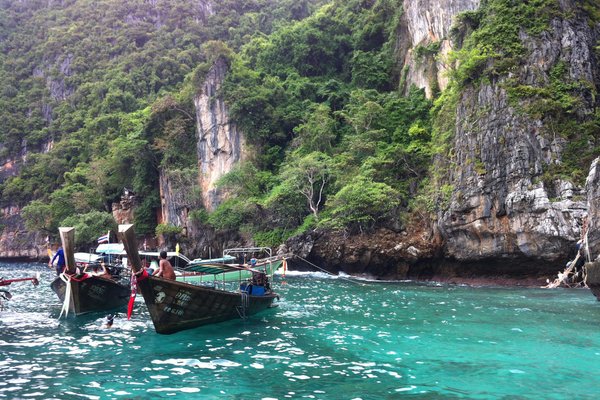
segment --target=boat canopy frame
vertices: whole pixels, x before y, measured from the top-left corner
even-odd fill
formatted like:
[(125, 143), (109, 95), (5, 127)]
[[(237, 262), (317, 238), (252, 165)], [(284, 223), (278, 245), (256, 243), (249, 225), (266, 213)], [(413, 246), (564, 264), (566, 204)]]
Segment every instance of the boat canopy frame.
[(243, 257), (243, 264), (247, 263), (246, 256), (248, 254), (259, 253), (264, 253), (268, 255), (267, 257), (261, 257), (261, 259), (268, 259), (272, 257), (272, 249), (269, 247), (239, 247), (235, 248), (231, 248), (223, 250), (223, 256), (233, 256), (237, 258), (241, 256)]

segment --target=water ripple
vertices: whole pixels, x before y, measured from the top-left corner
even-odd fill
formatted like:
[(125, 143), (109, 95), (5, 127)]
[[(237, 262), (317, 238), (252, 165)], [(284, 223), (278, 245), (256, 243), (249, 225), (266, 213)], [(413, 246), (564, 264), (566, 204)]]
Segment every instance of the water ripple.
[[(156, 398), (163, 397), (192, 398), (255, 398), (259, 399), (308, 398), (348, 398), (383, 399), (404, 395), (426, 398), (595, 398), (593, 373), (600, 351), (600, 335), (597, 329), (600, 312), (592, 295), (583, 291), (544, 291), (520, 289), (475, 288), (390, 282), (363, 282), (359, 285), (344, 279), (303, 275), (286, 277), (287, 284), (279, 288), (282, 300), (278, 308), (246, 321), (233, 321), (170, 335), (156, 335), (142, 300), (137, 301), (133, 318), (129, 321), (119, 313), (111, 330), (104, 327), (105, 314), (58, 320), (60, 304), (48, 286), (54, 275), (42, 265), (28, 265), (4, 267), (1, 275), (8, 277), (39, 271), (43, 278), (41, 286), (21, 285), (11, 287), (14, 296), (0, 316), (0, 398)], [(567, 353), (571, 357), (555, 357)]]

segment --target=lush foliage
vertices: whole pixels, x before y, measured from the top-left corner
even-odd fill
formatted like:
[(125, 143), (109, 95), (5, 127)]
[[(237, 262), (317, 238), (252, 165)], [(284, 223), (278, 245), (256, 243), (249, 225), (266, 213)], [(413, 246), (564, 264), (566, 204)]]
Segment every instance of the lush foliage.
[(180, 227), (169, 224), (164, 224), (162, 223), (157, 225), (155, 232), (156, 236), (163, 236), (166, 240), (170, 241), (174, 241), (181, 232), (182, 232), (182, 228)]
[[(451, 158), (450, 142), (455, 128), (456, 107), (465, 88), (501, 79), (511, 101), (570, 141), (563, 163), (546, 172), (581, 177), (581, 167), (595, 152), (600, 116), (575, 119), (582, 95), (594, 98), (597, 94), (591, 83), (571, 81), (565, 64), (557, 63), (545, 85), (526, 85), (508, 77), (522, 65), (528, 52), (522, 42), (523, 35), (540, 36), (559, 12), (557, 0), (482, 0), (479, 10), (462, 13), (451, 33), (456, 49), (446, 61), (453, 66), (448, 87), (432, 103), (417, 89), (404, 87), (397, 57), (402, 0), (225, 0), (208, 3), (188, 0), (122, 0), (0, 1), (0, 158), (14, 163), (20, 154), (27, 154), (17, 174), (8, 171), (2, 176), (0, 205), (21, 205), (28, 229), (55, 232), (57, 226), (67, 222), (80, 227), (89, 241), (110, 226), (110, 207), (126, 187), (137, 193), (136, 231), (177, 237), (181, 228), (157, 223), (158, 171), (189, 183), (189, 219), (225, 231), (238, 231), (253, 237), (257, 244), (273, 245), (295, 234), (319, 226), (361, 232), (383, 225), (398, 227), (407, 208), (428, 214), (447, 203), (453, 188), (438, 181), (439, 171), (430, 170), (432, 156)], [(222, 93), (254, 156), (220, 180), (221, 189), (231, 196), (210, 214), (199, 206), (200, 192), (193, 184), (197, 162), (193, 97), (216, 59), (223, 59), (230, 68)], [(413, 49), (417, 61), (435, 56), (441, 44), (436, 42)], [(579, 7), (592, 23), (599, 20), (597, 0), (584, 0)]]
[(342, 228), (349, 227), (355, 227), (361, 230), (365, 228), (373, 227), (377, 221), (396, 208), (399, 204), (399, 197), (395, 190), (385, 183), (369, 180), (362, 176), (359, 176), (341, 189), (330, 199), (332, 211), (331, 212), (331, 218), (328, 222), (333, 226)]
[(28, 153), (17, 175), (10, 174), (0, 177), (1, 205), (27, 206), (24, 213), (30, 229), (52, 231), (66, 216), (98, 210), (110, 214), (110, 204), (119, 198), (125, 186), (136, 193), (139, 206), (136, 210), (135, 220), (137, 232), (153, 232), (156, 225), (156, 210), (160, 205), (158, 193), (158, 169), (195, 167), (195, 118), (192, 101), (199, 80), (215, 58), (236, 49), (257, 33), (269, 33), (281, 23), (305, 18), (324, 0), (270, 0), (201, 2), (185, 0), (130, 1), (110, 0), (69, 0), (58, 2), (35, 0), (20, 2), (0, 0), (0, 74), (3, 84), (0, 94), (0, 159), (10, 161), (7, 166), (19, 164), (18, 155)]
[(64, 219), (61, 223), (62, 226), (75, 227), (75, 245), (82, 247), (86, 245), (94, 244), (95, 246), (97, 238), (105, 232), (117, 232), (117, 225), (112, 215), (98, 211), (92, 211), (82, 214), (72, 215)]
[(421, 90), (412, 89), (407, 97), (395, 90), (399, 75), (392, 69), (400, 3), (393, 0), (333, 2), (306, 19), (278, 30), (268, 37), (257, 37), (245, 46), (231, 61), (231, 69), (223, 92), (230, 105), (233, 116), (258, 152), (254, 164), (257, 171), (269, 170), (275, 173), (253, 185), (257, 190), (247, 190), (249, 179), (239, 180), (240, 171), (234, 171), (228, 182), (239, 181), (238, 190), (227, 190), (236, 195), (209, 217), (209, 222), (219, 229), (241, 229), (252, 233), (256, 242), (268, 244), (317, 225), (360, 232), (377, 225), (398, 221), (401, 208), (416, 191), (419, 181), (426, 175), (431, 155), (430, 103)]
[(456, 67), (452, 72), (453, 79), (459, 86), (478, 81), (483, 78), (493, 78), (505, 73), (519, 66), (526, 51), (521, 40), (521, 34), (537, 35), (549, 28), (551, 19), (559, 14), (559, 6), (557, 0), (534, 0), (521, 2), (510, 0), (491, 0), (482, 3), (479, 10), (462, 13), (458, 18), (451, 33), (460, 50), (453, 52), (451, 59)]

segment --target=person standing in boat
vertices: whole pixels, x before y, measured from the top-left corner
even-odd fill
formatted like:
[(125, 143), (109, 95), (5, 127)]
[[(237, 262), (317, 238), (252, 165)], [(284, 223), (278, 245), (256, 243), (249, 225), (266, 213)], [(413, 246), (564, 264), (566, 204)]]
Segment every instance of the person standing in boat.
[(156, 276), (162, 277), (166, 279), (174, 280), (176, 279), (175, 275), (174, 270), (171, 264), (167, 259), (167, 255), (166, 251), (160, 251), (160, 257), (159, 266), (157, 270), (153, 272), (153, 275)]
[(54, 256), (51, 260), (48, 265), (52, 266), (57, 258), (58, 260), (56, 266), (56, 275), (60, 275), (63, 271), (66, 264), (65, 259), (65, 255), (62, 246), (60, 246)]

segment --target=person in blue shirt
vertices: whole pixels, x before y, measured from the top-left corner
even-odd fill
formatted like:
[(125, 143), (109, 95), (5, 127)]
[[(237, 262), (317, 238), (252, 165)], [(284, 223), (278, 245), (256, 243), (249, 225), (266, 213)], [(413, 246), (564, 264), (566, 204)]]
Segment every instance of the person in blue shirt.
[(62, 247), (59, 247), (58, 251), (57, 251), (52, 259), (49, 263), (49, 267), (53, 265), (55, 260), (58, 259), (58, 261), (56, 267), (56, 274), (59, 275), (63, 272), (66, 262), (65, 263), (65, 258), (64, 251)]

